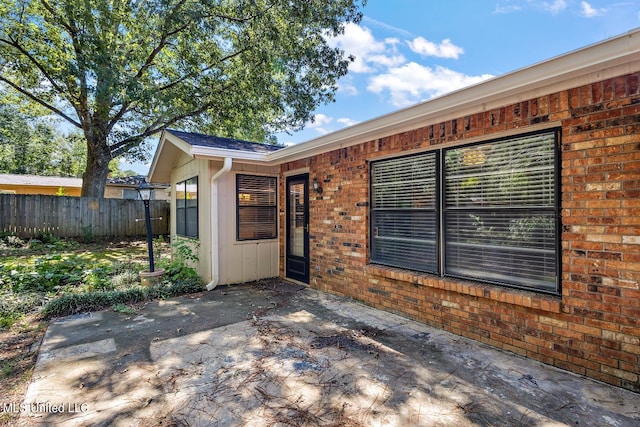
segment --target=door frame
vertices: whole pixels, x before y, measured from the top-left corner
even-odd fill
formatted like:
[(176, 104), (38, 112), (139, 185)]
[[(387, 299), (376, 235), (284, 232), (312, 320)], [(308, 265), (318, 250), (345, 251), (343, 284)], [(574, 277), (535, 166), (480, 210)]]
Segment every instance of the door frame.
[[(310, 265), (309, 258), (309, 173), (302, 173), (294, 175), (285, 176), (285, 239), (285, 277), (293, 279), (308, 284), (310, 276), (309, 267)], [(303, 183), (304, 190), (303, 229), (303, 257), (292, 255), (290, 246), (292, 242), (291, 238), (292, 234), (290, 216), (291, 212), (290, 185), (293, 183)]]

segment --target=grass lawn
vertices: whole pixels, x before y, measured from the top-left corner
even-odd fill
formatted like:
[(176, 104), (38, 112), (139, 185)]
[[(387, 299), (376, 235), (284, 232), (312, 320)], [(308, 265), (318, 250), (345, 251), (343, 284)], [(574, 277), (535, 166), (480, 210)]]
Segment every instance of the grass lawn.
[[(73, 240), (62, 240), (49, 236), (38, 240), (24, 241), (13, 236), (0, 236), (0, 395), (2, 399), (1, 403), (21, 403), (36, 361), (38, 345), (46, 329), (48, 318), (108, 308), (126, 313), (135, 311), (135, 303), (152, 299), (168, 297), (202, 290), (202, 284), (192, 268), (187, 267), (185, 261), (198, 259), (191, 253), (186, 252), (187, 245), (177, 245), (174, 249), (176, 256), (171, 260), (169, 244), (159, 238), (154, 243), (154, 252), (157, 268), (164, 268), (167, 272), (162, 283), (151, 287), (141, 287), (139, 272), (148, 268), (148, 256), (146, 240), (115, 240), (84, 243)], [(14, 415), (0, 412), (0, 425), (12, 423)]]

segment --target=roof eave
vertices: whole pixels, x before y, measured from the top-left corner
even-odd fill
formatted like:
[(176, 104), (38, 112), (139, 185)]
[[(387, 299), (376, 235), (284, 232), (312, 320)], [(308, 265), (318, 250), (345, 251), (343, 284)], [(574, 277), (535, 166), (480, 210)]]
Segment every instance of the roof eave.
[(197, 146), (193, 146), (191, 150), (191, 155), (195, 158), (214, 160), (221, 160), (225, 158), (231, 158), (235, 161), (239, 161), (245, 163), (256, 163), (265, 164), (267, 153), (252, 152), (228, 149)]
[(583, 48), (450, 93), (434, 99), (366, 121), (321, 137), (270, 153), (266, 157), (269, 164), (278, 164), (307, 157), (324, 152), (380, 138), (435, 123), (503, 106), (518, 99), (525, 99), (538, 93), (543, 94), (553, 90), (579, 86), (623, 74), (640, 70), (640, 28), (621, 35)]

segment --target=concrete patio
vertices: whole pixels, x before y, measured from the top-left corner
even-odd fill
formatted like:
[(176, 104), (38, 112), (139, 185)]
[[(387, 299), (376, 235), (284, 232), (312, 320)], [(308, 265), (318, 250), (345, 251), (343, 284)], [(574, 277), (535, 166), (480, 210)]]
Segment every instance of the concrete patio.
[(82, 426), (86, 425), (295, 426), (331, 425), (336, 426), (635, 426), (640, 425), (640, 395), (596, 382), (348, 300), (274, 279), (251, 284), (218, 288), (210, 292), (150, 303), (138, 309), (136, 314), (122, 314), (109, 311), (73, 316), (51, 322), (41, 345), (37, 365), (24, 402), (17, 402), (14, 409), (20, 412), (19, 425)]

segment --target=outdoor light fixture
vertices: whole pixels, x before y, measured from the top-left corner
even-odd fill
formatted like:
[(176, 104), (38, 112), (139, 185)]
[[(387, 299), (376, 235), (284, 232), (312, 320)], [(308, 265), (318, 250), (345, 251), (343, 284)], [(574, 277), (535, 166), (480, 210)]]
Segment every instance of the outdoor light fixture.
[(312, 185), (314, 192), (321, 194), (323, 190), (316, 176), (313, 179)]
[(136, 188), (138, 192), (141, 199), (143, 200), (145, 208), (145, 221), (146, 225), (147, 239), (149, 258), (150, 272), (154, 272), (154, 260), (153, 249), (151, 224), (149, 204), (153, 187), (143, 180), (143, 182)]

